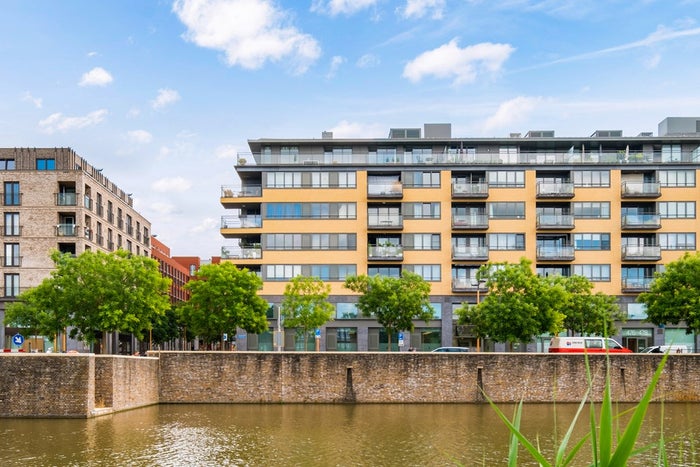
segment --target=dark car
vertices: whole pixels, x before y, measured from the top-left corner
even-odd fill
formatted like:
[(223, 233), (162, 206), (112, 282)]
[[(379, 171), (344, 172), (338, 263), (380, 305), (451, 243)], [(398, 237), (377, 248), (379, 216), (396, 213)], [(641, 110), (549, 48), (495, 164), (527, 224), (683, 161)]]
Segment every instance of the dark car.
[(468, 352), (471, 350), (467, 347), (440, 347), (433, 350), (431, 351), (434, 352)]

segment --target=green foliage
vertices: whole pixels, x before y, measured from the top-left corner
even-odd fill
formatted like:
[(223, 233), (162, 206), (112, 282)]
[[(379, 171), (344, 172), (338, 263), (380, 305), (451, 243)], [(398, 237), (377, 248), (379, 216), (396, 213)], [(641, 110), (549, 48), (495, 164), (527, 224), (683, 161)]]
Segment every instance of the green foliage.
[(304, 341), (304, 349), (307, 348), (307, 338), (310, 331), (323, 325), (333, 318), (334, 305), (327, 301), (331, 288), (320, 279), (315, 277), (296, 276), (285, 286), (284, 298), (280, 306), (280, 311), (284, 319), (285, 327), (292, 328), (297, 328), (302, 332)]
[(657, 325), (668, 324), (677, 324), (683, 321), (687, 324), (688, 332), (700, 332), (700, 252), (692, 255), (687, 253), (681, 258), (667, 264), (664, 273), (658, 273), (651, 285), (650, 290), (639, 295), (637, 301), (646, 305), (647, 320)]
[(413, 319), (421, 319), (427, 323), (432, 317), (431, 308), (429, 299), (431, 286), (421, 276), (404, 270), (400, 278), (377, 276), (370, 277), (366, 275), (348, 277), (343, 285), (350, 290), (362, 294), (358, 301), (358, 308), (365, 317), (373, 316), (385, 329), (387, 333), (389, 348), (391, 348), (391, 335), (403, 330), (414, 331)]
[(593, 285), (586, 277), (574, 275), (570, 277), (555, 276), (549, 279), (551, 283), (561, 285), (566, 292), (564, 300), (560, 306), (560, 310), (565, 316), (563, 323), (564, 327), (573, 335), (598, 335), (607, 337), (616, 334), (615, 321), (625, 322), (626, 318), (616, 303), (616, 298), (599, 292), (592, 294)]
[(10, 307), (6, 315), (6, 322), (28, 325), (40, 333), (55, 339), (58, 332), (70, 327), (70, 335), (89, 343), (94, 342), (96, 331), (133, 333), (137, 338), (142, 339), (144, 330), (150, 329), (152, 325), (170, 306), (167, 294), (171, 280), (161, 276), (156, 260), (143, 256), (134, 256), (122, 250), (111, 253), (87, 251), (77, 257), (57, 252), (51, 253), (56, 269), (40, 285), (20, 295), (18, 302)]
[(255, 274), (246, 269), (238, 269), (233, 263), (225, 262), (220, 264), (210, 264), (202, 266), (196, 274), (194, 279), (188, 282), (185, 286), (191, 293), (189, 302), (180, 309), (180, 321), (192, 332), (208, 343), (219, 341), (225, 333), (235, 335), (238, 327), (252, 333), (261, 333), (267, 330), (267, 322), (266, 313), (269, 306), (267, 302), (256, 294), (262, 286), (262, 280)]
[(518, 264), (504, 263), (490, 263), (480, 268), (478, 278), (485, 281), (489, 291), (487, 296), (476, 306), (465, 305), (457, 311), (460, 322), (474, 325), (474, 332), (479, 337), (489, 337), (499, 342), (507, 342), (511, 343), (529, 341), (535, 336), (545, 333), (557, 334), (562, 330), (564, 315), (559, 311), (566, 296), (566, 291), (561, 284), (553, 283), (534, 274), (530, 261), (522, 257)]

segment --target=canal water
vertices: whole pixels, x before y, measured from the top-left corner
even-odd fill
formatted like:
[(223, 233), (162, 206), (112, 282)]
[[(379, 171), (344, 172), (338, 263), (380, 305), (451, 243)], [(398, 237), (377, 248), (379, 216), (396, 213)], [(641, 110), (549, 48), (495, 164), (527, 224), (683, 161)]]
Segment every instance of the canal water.
[[(0, 419), (0, 466), (366, 466), (506, 466), (509, 433), (490, 406), (470, 404), (285, 405), (158, 405), (92, 419)], [(670, 466), (700, 465), (700, 406), (696, 404), (655, 404), (649, 409), (640, 439), (640, 445), (657, 441), (662, 431)], [(568, 428), (576, 410), (576, 405), (533, 404), (524, 407), (521, 430), (552, 459), (555, 447)], [(652, 449), (629, 464), (643, 466), (657, 465), (658, 450)], [(587, 409), (572, 438), (579, 441), (587, 430), (588, 414)], [(590, 465), (590, 448), (586, 447), (575, 465)], [(521, 448), (518, 466), (536, 465)], [(502, 405), (503, 412), (512, 417), (514, 405)], [(627, 418), (622, 416), (617, 427), (623, 429)], [(617, 412), (628, 406), (615, 406)]]

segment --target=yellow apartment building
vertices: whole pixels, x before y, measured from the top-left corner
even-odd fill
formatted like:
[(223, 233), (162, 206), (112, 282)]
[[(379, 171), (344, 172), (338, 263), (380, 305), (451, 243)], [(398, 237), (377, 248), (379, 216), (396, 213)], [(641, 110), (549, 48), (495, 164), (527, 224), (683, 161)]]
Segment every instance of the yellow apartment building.
[[(475, 347), (476, 340), (468, 326), (457, 325), (453, 311), (464, 303), (477, 303), (486, 289), (475, 279), (478, 268), (488, 262), (516, 262), (523, 256), (531, 260), (538, 274), (583, 275), (595, 283), (595, 290), (616, 296), (628, 319), (620, 324), (617, 338), (633, 350), (671, 342), (697, 348), (696, 335), (686, 335), (684, 326), (657, 327), (644, 321), (645, 308), (634, 301), (665, 264), (696, 250), (699, 227), (695, 206), (700, 194), (696, 180), (700, 163), (700, 118), (670, 117), (660, 122), (656, 136), (652, 131), (629, 137), (616, 130), (598, 130), (586, 137), (558, 137), (550, 129), (517, 133), (501, 138), (453, 137), (450, 124), (425, 124), (423, 128), (392, 128), (387, 138), (340, 139), (325, 131), (319, 139), (249, 139), (250, 153), (240, 154), (236, 167), (241, 185), (222, 186), (220, 202), (227, 212), (221, 219), (221, 235), (226, 239), (221, 258), (258, 273), (265, 283), (260, 294), (270, 302), (270, 332), (260, 335), (238, 335), (241, 350), (302, 349), (292, 330), (284, 330), (284, 341), (273, 342), (274, 330), (283, 330), (276, 311), (288, 280), (297, 275), (317, 276), (331, 285), (336, 317), (320, 330), (320, 349), (339, 351), (386, 351), (386, 334), (375, 320), (362, 317), (356, 308), (357, 296), (343, 287), (345, 277), (361, 274), (399, 276), (402, 270), (414, 271), (430, 282), (433, 321), (417, 321), (413, 332), (394, 337), (393, 348), (426, 350), (451, 345)], [(544, 336), (517, 347), (521, 351), (545, 351), (549, 338)], [(503, 351), (504, 345), (492, 342), (486, 348)]]

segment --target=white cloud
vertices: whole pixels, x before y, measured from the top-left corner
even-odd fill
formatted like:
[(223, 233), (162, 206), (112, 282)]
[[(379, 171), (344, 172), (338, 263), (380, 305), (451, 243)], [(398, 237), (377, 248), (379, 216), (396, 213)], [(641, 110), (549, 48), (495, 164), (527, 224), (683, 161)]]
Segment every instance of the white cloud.
[(340, 14), (351, 15), (359, 11), (370, 7), (376, 5), (377, 0), (314, 0), (311, 7), (311, 12), (327, 14), (332, 16), (336, 16)]
[(501, 103), (498, 108), (495, 114), (488, 118), (484, 125), (484, 130), (490, 130), (512, 126), (515, 123), (526, 121), (532, 111), (536, 109), (537, 105), (542, 102), (542, 97), (531, 97), (519, 96), (515, 98)]
[(402, 16), (409, 18), (421, 18), (427, 15), (432, 10), (431, 18), (438, 19), (442, 18), (445, 5), (445, 0), (407, 0), (405, 8), (401, 9)]
[(174, 177), (172, 178), (164, 178), (157, 180), (150, 185), (152, 189), (157, 192), (184, 192), (190, 189), (192, 185), (192, 182), (182, 177)]
[(141, 110), (140, 109), (136, 107), (133, 107), (127, 112), (126, 117), (132, 119), (132, 118), (136, 118), (141, 114)]
[(143, 130), (135, 130), (127, 132), (127, 139), (132, 142), (142, 144), (147, 144), (151, 142), (153, 138), (151, 134), (147, 131)]
[(207, 217), (209, 218), (203, 218), (201, 222), (190, 229), (190, 233), (197, 233), (217, 231), (220, 227), (220, 220), (218, 219)]
[(371, 68), (379, 65), (380, 61), (379, 57), (373, 54), (369, 53), (361, 56), (356, 62), (356, 66), (360, 68)]
[(43, 102), (42, 98), (37, 98), (31, 95), (29, 91), (25, 92), (22, 98), (23, 101), (27, 101), (32, 103), (35, 107), (39, 109), (42, 108)]
[(151, 102), (152, 108), (157, 110), (165, 107), (180, 100), (180, 94), (175, 90), (164, 88), (166, 89), (159, 89), (157, 97)]
[(648, 69), (652, 69), (657, 68), (661, 61), (662, 56), (658, 53), (654, 53), (654, 54), (646, 58), (643, 62), (644, 66)]
[(350, 122), (343, 120), (334, 127), (329, 130), (333, 132), (334, 138), (373, 138), (386, 137), (388, 131), (384, 124), (365, 124), (354, 122)]
[(218, 159), (234, 159), (237, 157), (238, 151), (236, 147), (232, 145), (223, 145), (215, 148), (215, 154)]
[(113, 82), (113, 78), (111, 74), (104, 69), (100, 67), (96, 67), (91, 70), (83, 74), (81, 79), (79, 83), (80, 86), (105, 86)]
[(413, 82), (419, 82), (423, 77), (428, 76), (445, 79), (454, 79), (453, 84), (457, 85), (474, 82), (481, 72), (495, 73), (501, 70), (503, 64), (515, 50), (510, 44), (482, 43), (461, 48), (457, 45), (457, 38), (437, 48), (423, 53), (408, 63), (404, 69), (403, 76)]
[(149, 208), (156, 213), (160, 215), (164, 215), (165, 216), (176, 212), (176, 206), (170, 203), (158, 202), (154, 202), (149, 205)]
[(39, 124), (40, 128), (45, 132), (49, 134), (56, 132), (64, 132), (96, 125), (102, 122), (108, 113), (107, 109), (102, 109), (91, 112), (85, 116), (73, 117), (64, 116), (62, 113), (54, 113), (45, 119), (40, 121)]
[(320, 46), (314, 38), (289, 25), (289, 15), (276, 7), (272, 0), (176, 0), (173, 6), (173, 10), (188, 29), (183, 38), (199, 46), (223, 51), (229, 66), (240, 66), (247, 69), (259, 69), (268, 61), (278, 62), (285, 58), (289, 58), (292, 71), (298, 74), (304, 73), (320, 56)]
[(341, 65), (346, 62), (345, 58), (341, 56), (334, 56), (332, 58), (329, 70), (326, 76), (327, 80), (333, 78), (336, 74)]

